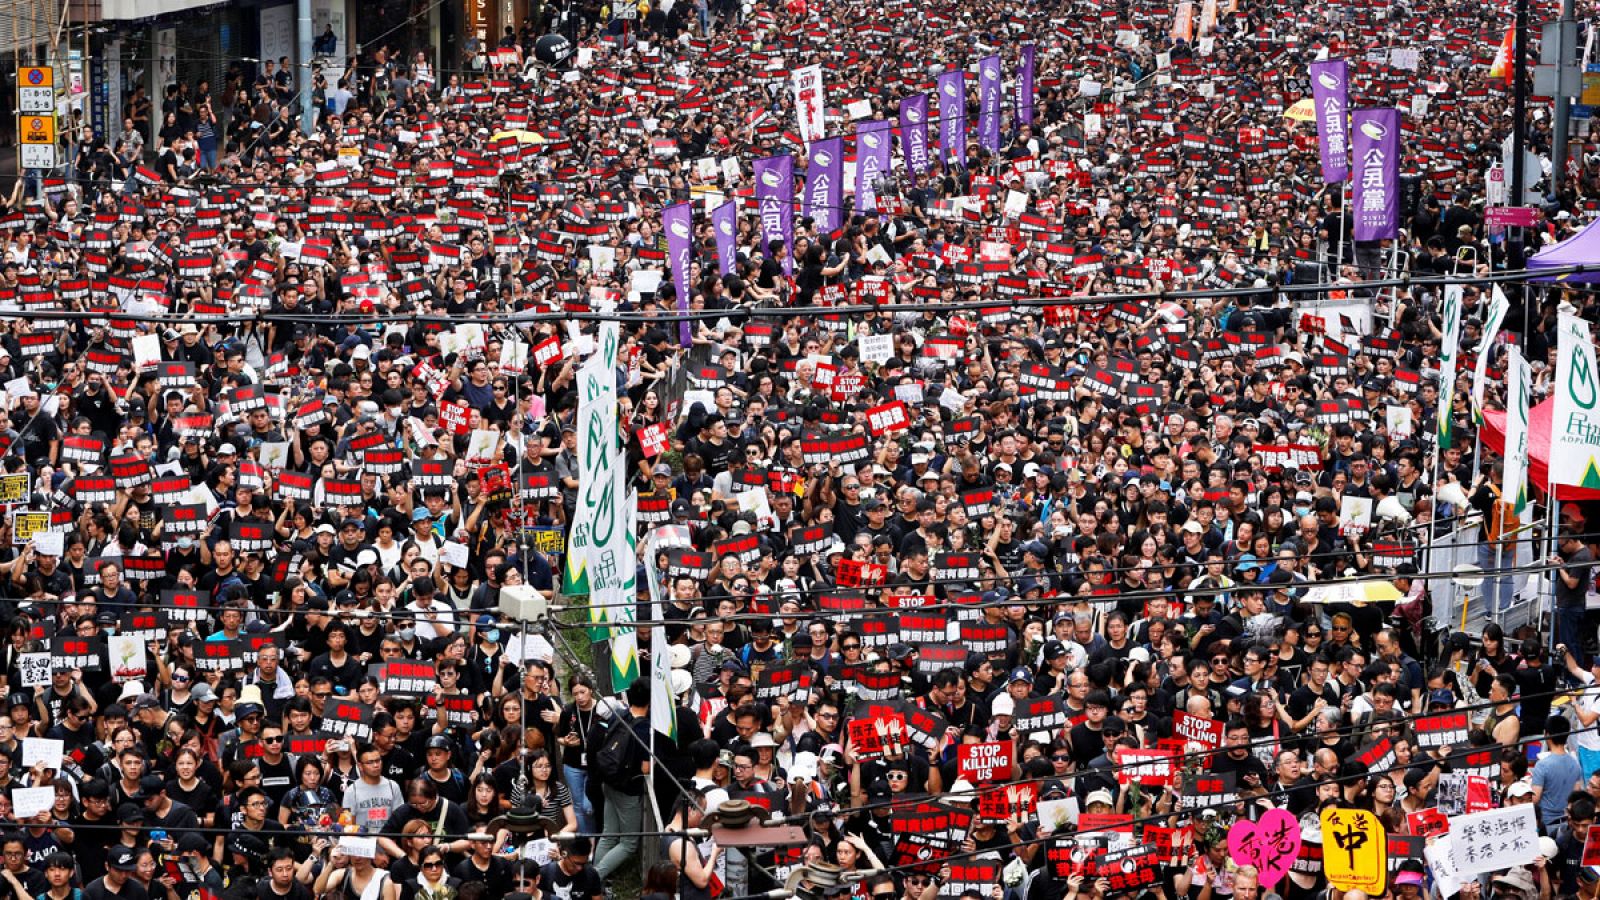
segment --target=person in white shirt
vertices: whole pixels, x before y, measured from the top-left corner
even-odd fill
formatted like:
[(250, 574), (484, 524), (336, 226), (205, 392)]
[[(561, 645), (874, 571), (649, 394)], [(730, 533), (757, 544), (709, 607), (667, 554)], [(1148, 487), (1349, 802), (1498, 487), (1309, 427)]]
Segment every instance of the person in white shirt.
[(1559, 650), (1563, 655), (1568, 672), (1585, 687), (1576, 693), (1572, 701), (1574, 714), (1579, 721), (1570, 734), (1570, 743), (1583, 770), (1585, 778), (1600, 770), (1600, 731), (1595, 730), (1600, 723), (1600, 655), (1592, 660), (1590, 669), (1584, 670), (1569, 648), (1563, 645)]
[(405, 608), (416, 613), (415, 625), (417, 638), (423, 642), (431, 641), (453, 634), (456, 630), (454, 619), (455, 609), (445, 600), (437, 595), (433, 581), (429, 579), (415, 579), (412, 585), (413, 601)]

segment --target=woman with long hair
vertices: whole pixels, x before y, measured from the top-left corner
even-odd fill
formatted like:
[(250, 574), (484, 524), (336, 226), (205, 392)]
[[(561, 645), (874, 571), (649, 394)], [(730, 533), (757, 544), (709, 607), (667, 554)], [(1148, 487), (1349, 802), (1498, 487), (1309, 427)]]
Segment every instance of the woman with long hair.
[(462, 806), (473, 832), (490, 832), (489, 824), (503, 814), (502, 802), (498, 788), (492, 776), (487, 773), (480, 773), (473, 780), (467, 801)]
[(199, 736), (197, 732), (187, 732), (184, 737), (174, 758), (174, 777), (168, 778), (167, 789), (168, 795), (175, 801), (183, 803), (194, 810), (202, 826), (209, 828), (215, 826), (218, 798), (212, 784), (220, 781), (220, 773), (215, 782), (206, 780), (205, 776), (207, 767), (215, 773), (215, 768), (193, 744), (198, 744)]
[(562, 823), (558, 833), (569, 834), (577, 833), (578, 825), (572, 796), (566, 784), (554, 776), (553, 760), (546, 750), (535, 750), (527, 756), (527, 771), (529, 778), (526, 803), (535, 809), (540, 818)]

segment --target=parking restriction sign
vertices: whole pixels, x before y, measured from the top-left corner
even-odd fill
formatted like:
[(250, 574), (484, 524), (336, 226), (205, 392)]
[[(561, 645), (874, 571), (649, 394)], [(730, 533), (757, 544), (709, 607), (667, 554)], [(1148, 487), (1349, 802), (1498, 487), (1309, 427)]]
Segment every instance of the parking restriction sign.
[(56, 139), (55, 117), (48, 115), (24, 115), (19, 117), (19, 143), (26, 144), (54, 144)]
[(49, 114), (53, 112), (55, 102), (53, 80), (53, 69), (46, 67), (21, 67), (18, 72), (17, 112), (24, 114)]

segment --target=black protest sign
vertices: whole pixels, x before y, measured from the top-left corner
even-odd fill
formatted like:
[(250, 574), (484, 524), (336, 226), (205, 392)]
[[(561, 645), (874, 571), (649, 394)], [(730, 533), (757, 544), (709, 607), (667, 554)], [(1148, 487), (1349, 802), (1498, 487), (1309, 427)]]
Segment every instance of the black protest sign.
[(1026, 735), (1036, 732), (1053, 732), (1065, 726), (1067, 719), (1067, 710), (1062, 700), (1057, 697), (1025, 698), (1016, 703), (1014, 712), (1018, 733)]
[(69, 669), (81, 669), (87, 671), (98, 671), (103, 669), (105, 656), (105, 642), (103, 637), (85, 637), (69, 634), (56, 634), (50, 640), (50, 662), (52, 669), (58, 670)]
[(362, 741), (370, 741), (375, 713), (374, 707), (359, 701), (342, 698), (330, 698), (324, 707), (323, 725), (325, 730), (333, 734), (347, 737)]
[(194, 646), (195, 666), (204, 671), (212, 671), (227, 672), (244, 668), (244, 642), (238, 639), (198, 641)]
[(764, 666), (757, 677), (755, 688), (755, 697), (759, 700), (772, 701), (782, 696), (790, 696), (810, 690), (816, 672), (806, 661), (795, 661), (787, 663)]
[(123, 613), (118, 626), (118, 635), (136, 636), (142, 641), (149, 642), (162, 641), (167, 638), (168, 616), (166, 610), (142, 610)]
[(432, 694), (438, 685), (436, 666), (432, 661), (397, 661), (374, 665), (374, 673), (379, 679), (381, 693), (408, 696), (427, 696)]
[(162, 606), (167, 608), (170, 620), (177, 622), (193, 622), (204, 621), (208, 615), (208, 602), (206, 597), (196, 591), (180, 590), (163, 590), (162, 595)]
[(930, 677), (943, 670), (953, 668), (961, 668), (965, 663), (967, 651), (963, 645), (946, 643), (925, 643), (920, 646), (916, 666), (916, 670)]

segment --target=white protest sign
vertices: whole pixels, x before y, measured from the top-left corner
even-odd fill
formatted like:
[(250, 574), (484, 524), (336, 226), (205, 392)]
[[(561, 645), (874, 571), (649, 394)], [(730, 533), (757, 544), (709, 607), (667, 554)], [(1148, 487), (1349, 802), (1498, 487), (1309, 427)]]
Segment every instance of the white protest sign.
[(22, 687), (41, 687), (51, 684), (51, 670), (49, 654), (45, 652), (21, 654), (18, 658), (18, 665)]
[(1390, 437), (1395, 439), (1412, 436), (1413, 432), (1413, 419), (1412, 410), (1407, 406), (1392, 406), (1386, 406), (1385, 415), (1386, 425), (1390, 433)]
[(356, 858), (372, 859), (376, 856), (377, 845), (375, 836), (369, 837), (349, 835), (342, 835), (339, 840), (338, 848), (346, 856)]
[(148, 671), (148, 662), (144, 643), (137, 634), (114, 634), (107, 637), (108, 656), (113, 672), (113, 677), (119, 681), (144, 678)]
[(1341, 498), (1341, 504), (1339, 520), (1343, 523), (1347, 530), (1352, 529), (1363, 531), (1371, 526), (1374, 507), (1374, 501), (1368, 497), (1359, 497), (1351, 495), (1346, 495)]
[(1430, 872), (1442, 896), (1448, 898), (1460, 892), (1460, 881), (1454, 865), (1453, 846), (1449, 833), (1435, 837), (1424, 849), (1424, 856)]
[(159, 334), (142, 334), (133, 338), (132, 347), (136, 367), (142, 369), (154, 366), (161, 358), (161, 347)]
[(55, 801), (55, 790), (53, 786), (27, 788), (13, 788), (11, 794), (14, 816), (20, 821), (51, 810)]
[(288, 468), (291, 448), (290, 441), (265, 442), (257, 446), (260, 452), (259, 461), (264, 468), (280, 470)]
[(58, 739), (34, 738), (23, 738), (22, 766), (27, 770), (41, 764), (50, 769), (59, 769), (63, 758), (64, 742)]
[(869, 118), (872, 116), (872, 106), (870, 100), (856, 100), (845, 105), (846, 115), (853, 121)]
[(440, 549), (440, 561), (457, 568), (466, 568), (469, 563), (469, 551), (467, 545), (447, 540)]
[(1532, 862), (1539, 854), (1538, 825), (1533, 804), (1528, 804), (1453, 817), (1449, 820), (1453, 849), (1453, 860), (1457, 877), (1465, 878)]
[(56, 531), (40, 531), (33, 534), (33, 551), (41, 556), (59, 556), (66, 551), (67, 537), (66, 532)]
[(502, 371), (520, 374), (526, 370), (527, 366), (529, 346), (524, 342), (516, 340), (506, 340), (502, 345), (499, 364)]
[(861, 363), (871, 363), (880, 364), (890, 359), (894, 354), (893, 335), (869, 335), (858, 338)]

